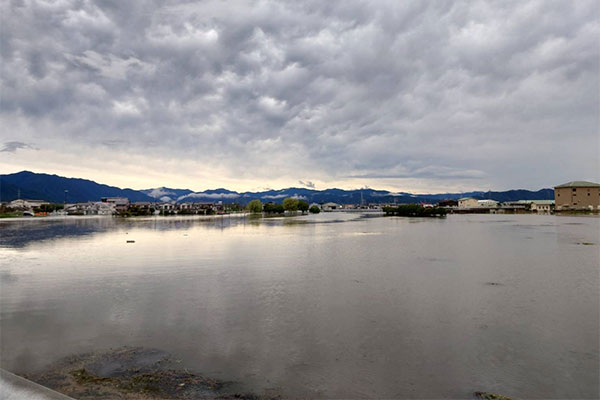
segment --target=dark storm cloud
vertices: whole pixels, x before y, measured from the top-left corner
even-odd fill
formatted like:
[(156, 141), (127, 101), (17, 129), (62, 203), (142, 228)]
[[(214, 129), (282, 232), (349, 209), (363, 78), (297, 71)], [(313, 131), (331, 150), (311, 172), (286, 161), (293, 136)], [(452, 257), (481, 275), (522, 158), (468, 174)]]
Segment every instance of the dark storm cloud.
[[(64, 143), (74, 143), (90, 150), (82, 159), (93, 155), (96, 144), (153, 157), (193, 160), (204, 165), (220, 165), (231, 175), (261, 180), (273, 173), (289, 176), (294, 183), (300, 170), (324, 182), (349, 177), (392, 180), (413, 177), (433, 182), (452, 179), (474, 185), (539, 187), (579, 177), (598, 178), (599, 9), (596, 1), (560, 2), (551, 1), (359, 2), (181, 2), (173, 1), (99, 2), (67, 0), (55, 1), (4, 1), (2, 5), (2, 140), (43, 142), (46, 148), (65, 149)], [(18, 133), (8, 126), (20, 126)]]

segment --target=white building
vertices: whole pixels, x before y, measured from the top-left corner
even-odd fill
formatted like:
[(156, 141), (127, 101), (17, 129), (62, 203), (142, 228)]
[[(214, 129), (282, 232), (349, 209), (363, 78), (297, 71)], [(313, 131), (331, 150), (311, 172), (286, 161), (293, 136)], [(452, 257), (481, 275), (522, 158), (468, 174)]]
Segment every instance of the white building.
[(14, 200), (9, 203), (8, 206), (12, 208), (27, 209), (31, 209), (35, 207), (39, 207), (42, 205), (50, 204), (47, 201), (41, 200), (17, 199), (19, 200)]
[(532, 212), (545, 213), (549, 213), (553, 211), (554, 211), (555, 201), (553, 200), (532, 200), (530, 204), (530, 209)]
[(66, 204), (64, 211), (68, 214), (75, 215), (102, 215), (109, 216), (116, 212), (116, 208), (112, 204), (105, 202), (85, 202), (83, 203)]
[(499, 202), (496, 201), (491, 199), (486, 199), (482, 200), (478, 200), (477, 203), (477, 207), (484, 208), (493, 208), (498, 206)]

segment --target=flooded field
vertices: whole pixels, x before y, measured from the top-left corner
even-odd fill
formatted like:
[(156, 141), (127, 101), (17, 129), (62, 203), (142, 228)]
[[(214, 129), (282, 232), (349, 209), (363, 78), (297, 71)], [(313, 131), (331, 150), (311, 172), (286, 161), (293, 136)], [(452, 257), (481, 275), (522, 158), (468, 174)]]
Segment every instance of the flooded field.
[(0, 221), (0, 367), (19, 374), (36, 374), (63, 357), (124, 347), (155, 349), (170, 354), (180, 370), (190, 369), (214, 380), (233, 382), (240, 391), (270, 396), (324, 398), (466, 398), (476, 391), (497, 392), (517, 398), (599, 398), (599, 307), (600, 218), (523, 215), (452, 215), (442, 219), (414, 219), (398, 217), (365, 217), (357, 214), (329, 213), (315, 216), (263, 219), (227, 218), (200, 219), (160, 218), (125, 220), (112, 218)]

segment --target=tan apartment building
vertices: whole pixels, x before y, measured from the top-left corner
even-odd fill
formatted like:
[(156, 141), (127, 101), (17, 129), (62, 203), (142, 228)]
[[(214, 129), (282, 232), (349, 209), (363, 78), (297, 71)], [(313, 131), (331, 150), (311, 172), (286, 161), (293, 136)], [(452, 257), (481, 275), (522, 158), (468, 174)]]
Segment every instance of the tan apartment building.
[(555, 208), (557, 211), (562, 210), (600, 210), (600, 184), (591, 182), (579, 181), (573, 181), (554, 187), (555, 203)]
[(475, 208), (479, 206), (478, 201), (477, 199), (470, 197), (463, 197), (465, 198), (460, 198), (458, 201), (458, 207), (461, 208)]

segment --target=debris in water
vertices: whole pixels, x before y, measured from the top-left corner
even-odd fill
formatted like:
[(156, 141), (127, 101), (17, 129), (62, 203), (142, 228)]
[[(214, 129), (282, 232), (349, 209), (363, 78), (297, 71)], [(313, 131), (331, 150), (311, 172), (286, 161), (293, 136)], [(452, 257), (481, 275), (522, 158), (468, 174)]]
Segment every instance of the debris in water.
[(505, 286), (501, 283), (495, 282), (486, 282), (485, 285), (492, 286)]
[(475, 392), (474, 394), (475, 398), (483, 400), (516, 400), (510, 397), (492, 393), (484, 392)]
[(135, 243), (135, 240), (127, 240), (126, 243)]

